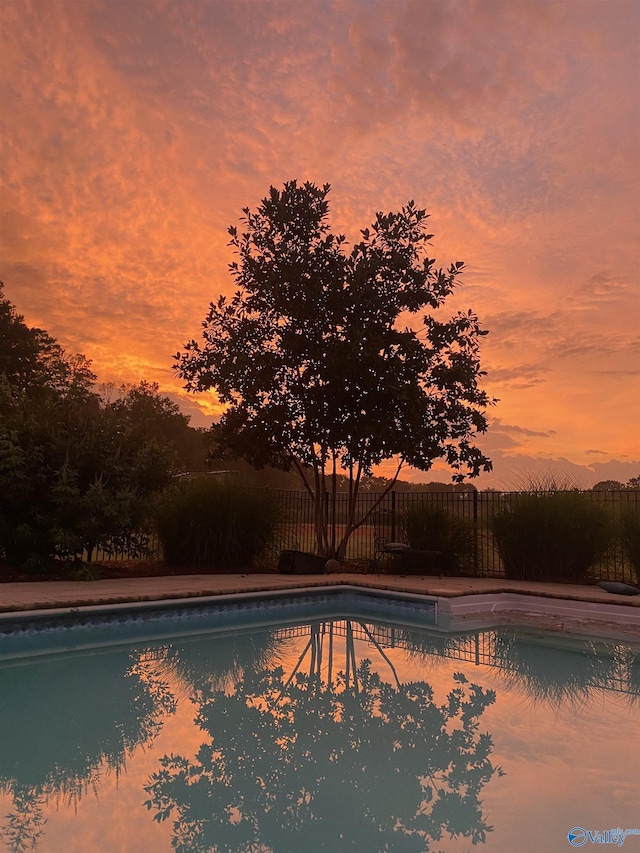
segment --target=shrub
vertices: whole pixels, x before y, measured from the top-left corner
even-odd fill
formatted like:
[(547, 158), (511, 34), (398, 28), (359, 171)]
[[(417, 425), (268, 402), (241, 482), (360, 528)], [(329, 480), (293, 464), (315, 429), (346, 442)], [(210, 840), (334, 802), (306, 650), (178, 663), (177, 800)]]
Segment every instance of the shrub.
[(262, 554), (274, 535), (277, 516), (275, 504), (266, 493), (241, 488), (234, 484), (224, 483), (209, 477), (203, 477), (180, 484), (163, 499), (157, 510), (156, 521), (165, 561), (168, 565), (186, 565), (201, 568), (229, 569), (249, 567)]
[(622, 508), (620, 517), (621, 535), (624, 553), (636, 574), (636, 578), (640, 581), (640, 505), (634, 505), (628, 504)]
[(495, 515), (492, 522), (493, 534), (508, 578), (527, 580), (557, 580), (582, 583), (586, 581), (588, 569), (607, 551), (611, 536), (609, 521), (606, 511), (594, 501), (577, 491), (557, 491), (548, 493), (521, 494), (514, 497), (505, 510)]
[(475, 541), (475, 532), (473, 526), (468, 520), (456, 517), (441, 506), (425, 503), (419, 503), (411, 507), (405, 512), (403, 521), (408, 542), (412, 549), (440, 552), (438, 566), (442, 572), (456, 572), (471, 567)]

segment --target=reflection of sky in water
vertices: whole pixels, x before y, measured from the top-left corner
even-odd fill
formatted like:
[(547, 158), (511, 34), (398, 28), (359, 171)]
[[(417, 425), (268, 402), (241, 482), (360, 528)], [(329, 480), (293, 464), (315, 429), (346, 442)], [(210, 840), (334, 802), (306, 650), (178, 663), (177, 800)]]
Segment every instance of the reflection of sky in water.
[[(429, 632), (386, 633), (367, 623), (378, 645), (355, 623), (354, 643), (349, 642), (343, 622), (335, 624), (332, 644), (327, 633), (310, 646), (308, 629), (204, 640), (192, 637), (130, 647), (110, 648), (76, 657), (66, 653), (0, 665), (0, 806), (5, 850), (12, 850), (10, 826), (4, 816), (13, 812), (20, 792), (39, 791), (42, 825), (32, 809), (31, 832), (41, 831), (36, 849), (40, 853), (141, 853), (171, 849), (173, 814), (165, 823), (152, 820), (156, 810), (144, 808), (150, 778), (161, 769), (160, 758), (177, 753), (196, 766), (212, 736), (193, 724), (199, 706), (208, 707), (212, 731), (220, 731), (222, 699), (205, 706), (210, 686), (232, 697), (243, 672), (282, 669), (281, 686), (291, 678), (299, 710), (313, 688), (308, 675), (319, 671), (323, 680), (348, 670), (353, 690), (353, 663), (371, 660), (371, 672), (388, 685), (425, 682), (433, 688), (435, 706), (442, 706), (457, 684), (453, 674), (463, 672), (468, 681), (496, 694), (496, 700), (479, 711), (476, 737), (487, 732), (493, 741), (488, 760), (508, 775), (490, 774), (479, 790), (482, 816), (493, 829), (478, 849), (531, 851), (569, 849), (566, 834), (573, 825), (598, 830), (640, 827), (637, 804), (640, 794), (640, 687), (638, 654), (617, 646), (599, 659), (577, 641), (558, 638), (563, 651), (551, 650), (549, 638), (485, 632), (449, 643)], [(429, 841), (429, 850), (463, 851), (471, 847), (469, 838), (450, 839), (446, 833), (440, 841)], [(254, 699), (252, 712), (266, 715), (278, 691)], [(241, 723), (238, 702), (228, 711), (231, 734)], [(426, 651), (439, 648), (453, 657), (425, 656)], [(365, 701), (361, 675), (358, 698), (350, 711)], [(380, 728), (379, 750), (384, 752), (385, 730)], [(628, 838), (624, 847), (633, 850), (638, 838)], [(459, 716), (448, 723), (447, 731), (460, 724)], [(340, 797), (327, 806), (339, 810)], [(245, 738), (249, 755), (252, 728)], [(337, 717), (346, 712), (338, 699)], [(392, 799), (392, 780), (385, 798)]]

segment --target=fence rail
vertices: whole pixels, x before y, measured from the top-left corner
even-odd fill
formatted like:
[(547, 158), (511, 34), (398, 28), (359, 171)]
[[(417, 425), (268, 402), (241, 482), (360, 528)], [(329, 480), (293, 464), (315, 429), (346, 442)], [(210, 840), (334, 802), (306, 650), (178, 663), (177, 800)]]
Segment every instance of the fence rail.
[[(380, 499), (380, 492), (360, 492), (357, 504), (357, 519), (369, 515), (368, 520), (354, 531), (347, 546), (346, 560), (364, 562), (374, 560), (376, 538), (382, 538), (388, 541), (401, 541), (406, 538), (402, 519), (411, 507), (426, 505), (442, 509), (457, 519), (465, 519), (472, 525), (475, 535), (470, 571), (477, 576), (497, 577), (504, 576), (504, 571), (492, 531), (492, 520), (497, 513), (505, 509), (514, 498), (526, 492), (402, 492), (393, 490)], [(603, 506), (608, 514), (612, 536), (608, 550), (592, 568), (593, 575), (599, 579), (632, 582), (639, 580), (620, 533), (621, 508), (629, 506), (640, 514), (640, 490), (630, 490), (580, 493)], [(315, 552), (313, 499), (307, 492), (272, 489), (266, 489), (279, 509), (280, 520), (275, 539), (267, 559), (275, 564), (280, 552), (285, 549)], [(336, 519), (338, 538), (344, 530), (348, 506), (348, 494), (327, 495), (324, 510), (327, 519)], [(132, 559), (125, 547), (107, 552), (97, 552), (93, 559), (106, 561)], [(156, 535), (151, 533), (147, 558), (161, 558), (161, 547)]]
[[(504, 571), (492, 531), (492, 520), (496, 513), (505, 509), (521, 492), (406, 492), (392, 491), (383, 497), (365, 524), (355, 530), (348, 542), (346, 560), (363, 561), (374, 559), (376, 537), (390, 541), (405, 541), (403, 522), (404, 514), (412, 507), (426, 505), (443, 509), (455, 518), (468, 520), (475, 532), (475, 542), (471, 569), (475, 575), (491, 577), (504, 576)], [(638, 578), (618, 532), (622, 506), (630, 506), (640, 513), (640, 490), (598, 492), (584, 491), (583, 495), (603, 506), (608, 513), (612, 536), (608, 550), (593, 567), (593, 574), (601, 579), (633, 582)], [(274, 552), (286, 548), (313, 552), (315, 546), (312, 499), (307, 493), (281, 490), (270, 490), (281, 511), (281, 522)], [(338, 535), (343, 531), (348, 505), (348, 495), (339, 493), (327, 496), (325, 512), (327, 518), (337, 518)], [(358, 496), (357, 518), (365, 517), (380, 498), (380, 493), (364, 492)]]

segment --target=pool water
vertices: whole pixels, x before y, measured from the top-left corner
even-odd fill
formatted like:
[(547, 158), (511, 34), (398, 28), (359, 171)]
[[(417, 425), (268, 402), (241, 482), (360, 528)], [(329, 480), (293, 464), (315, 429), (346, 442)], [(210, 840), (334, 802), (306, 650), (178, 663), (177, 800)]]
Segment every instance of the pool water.
[(432, 605), (357, 597), (299, 597), (253, 604), (160, 610), (61, 621), (47, 620), (0, 629), (0, 850), (50, 853), (144, 853), (148, 851), (282, 853), (407, 851), (553, 851), (597, 843), (597, 832), (637, 829), (623, 840), (624, 849), (640, 851), (640, 645), (503, 629), (447, 634), (438, 631)]

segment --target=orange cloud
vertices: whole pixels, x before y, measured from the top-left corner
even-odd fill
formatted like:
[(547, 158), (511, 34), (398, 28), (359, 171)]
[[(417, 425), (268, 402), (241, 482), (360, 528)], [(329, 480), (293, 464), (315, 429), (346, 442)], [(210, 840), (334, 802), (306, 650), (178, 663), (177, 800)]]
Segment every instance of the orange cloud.
[[(379, 209), (396, 209), (411, 197), (431, 211), (435, 254), (440, 262), (467, 261), (466, 285), (451, 305), (475, 309), (491, 332), (484, 349), (489, 392), (500, 397), (500, 419), (550, 436), (531, 440), (526, 451), (585, 465), (594, 446), (630, 463), (640, 458), (636, 424), (640, 419), (637, 342), (639, 245), (637, 206), (639, 131), (636, 54), (640, 23), (634, 4), (508, 2), (447, 4), (415, 0), (288, 3), (112, 4), (47, 0), (36, 4), (9, 2), (2, 5), (1, 99), (3, 128), (0, 156), (1, 273), (8, 295), (30, 322), (47, 328), (67, 349), (86, 352), (103, 381), (152, 379), (180, 398), (184, 393), (171, 371), (171, 356), (198, 331), (210, 299), (231, 289), (226, 229), (246, 205), (255, 206), (270, 186), (294, 177), (332, 183), (333, 226), (354, 238)], [(195, 400), (203, 419), (220, 413), (215, 401)]]

